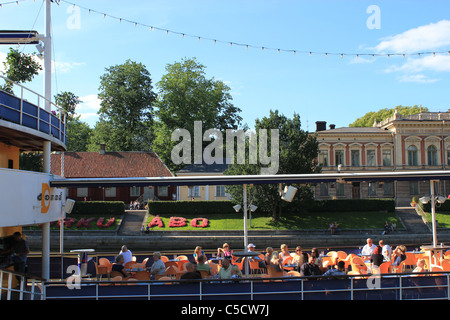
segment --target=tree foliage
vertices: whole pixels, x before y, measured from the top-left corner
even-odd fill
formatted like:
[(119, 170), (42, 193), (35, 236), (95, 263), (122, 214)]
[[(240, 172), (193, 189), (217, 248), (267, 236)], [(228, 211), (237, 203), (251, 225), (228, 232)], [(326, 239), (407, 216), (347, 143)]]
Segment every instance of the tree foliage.
[[(34, 59), (35, 53), (27, 54), (20, 52), (16, 49), (10, 48), (5, 61), (3, 62), (5, 69), (4, 75), (9, 79), (15, 82), (19, 83), (23, 83), (31, 81), (35, 75), (38, 75), (39, 71), (42, 70), (42, 66)], [(12, 83), (7, 81), (1, 88), (2, 89), (9, 92), (12, 92)]]
[[(267, 129), (268, 133), (273, 129), (279, 129), (279, 165), (278, 174), (303, 174), (319, 172), (319, 167), (316, 166), (315, 161), (318, 151), (318, 143), (315, 137), (301, 129), (301, 124), (299, 115), (295, 113), (292, 119), (288, 118), (277, 111), (270, 111), (270, 116), (255, 120), (256, 135), (259, 135), (260, 129)], [(273, 221), (279, 220), (281, 216), (283, 207), (296, 204), (289, 204), (280, 199), (279, 184), (262, 184), (260, 185), (248, 186), (248, 201), (258, 206), (258, 211), (268, 212), (272, 214)], [(261, 167), (264, 166), (258, 159), (257, 164), (251, 164), (247, 161), (245, 164), (239, 164), (235, 161), (224, 173), (228, 175), (256, 175), (261, 173)], [(312, 199), (311, 188), (305, 186), (295, 185), (298, 189), (294, 202), (297, 202)], [(242, 203), (243, 198), (242, 186), (227, 186), (226, 189), (231, 195), (232, 199), (237, 203)], [(248, 151), (248, 140), (246, 150)], [(248, 153), (246, 159), (248, 160)]]
[(153, 137), (152, 131), (153, 115), (153, 106), (156, 99), (156, 95), (153, 91), (152, 80), (149, 72), (143, 64), (128, 60), (123, 64), (106, 68), (106, 72), (101, 78), (98, 97), (101, 101), (101, 106), (99, 111), (101, 126), (103, 130), (110, 130), (103, 135), (98, 135), (101, 139), (105, 139), (106, 146), (109, 150), (122, 151), (135, 151), (150, 150)]
[(428, 112), (427, 108), (415, 105), (411, 107), (412, 106), (402, 106), (400, 105), (391, 109), (385, 108), (381, 109), (375, 112), (367, 112), (364, 116), (357, 119), (348, 126), (353, 127), (372, 127), (376, 119), (378, 123), (394, 115), (396, 108), (401, 115), (406, 116), (416, 114), (422, 112)]
[(223, 81), (207, 78), (205, 72), (205, 66), (199, 63), (194, 59), (186, 59), (166, 66), (166, 73), (157, 84), (158, 89), (157, 114), (158, 121), (155, 125), (155, 138), (153, 150), (157, 152), (163, 161), (171, 170), (176, 171), (182, 167), (174, 164), (171, 160), (171, 152), (177, 141), (171, 141), (172, 132), (178, 129), (186, 129), (193, 138), (194, 130), (194, 121), (202, 121), (202, 129), (217, 129), (223, 132), (227, 129), (237, 129), (243, 118), (239, 115), (240, 109), (232, 104), (230, 89)]

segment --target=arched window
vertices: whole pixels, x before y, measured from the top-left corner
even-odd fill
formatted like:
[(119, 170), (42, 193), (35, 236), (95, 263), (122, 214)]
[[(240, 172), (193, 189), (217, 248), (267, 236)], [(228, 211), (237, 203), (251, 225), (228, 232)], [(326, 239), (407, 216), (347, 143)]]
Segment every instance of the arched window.
[(417, 166), (418, 164), (418, 156), (417, 149), (414, 145), (412, 145), (407, 148), (408, 153), (408, 165), (411, 166)]
[(437, 150), (435, 146), (434, 145), (430, 145), (427, 149), (428, 165), (431, 166), (436, 166), (438, 165), (437, 160)]

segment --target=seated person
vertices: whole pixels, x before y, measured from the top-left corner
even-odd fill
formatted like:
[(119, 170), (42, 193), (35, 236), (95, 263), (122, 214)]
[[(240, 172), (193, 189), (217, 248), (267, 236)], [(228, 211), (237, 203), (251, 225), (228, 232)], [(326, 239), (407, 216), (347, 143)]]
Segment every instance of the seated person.
[(270, 261), (270, 266), (274, 268), (277, 272), (279, 272), (283, 271), (283, 268), (282, 259), (277, 251), (275, 251), (272, 253), (272, 257)]
[(229, 278), (234, 279), (238, 279), (242, 278), (242, 272), (240, 270), (238, 265), (232, 265), (231, 270), (231, 277)]
[(202, 279), (202, 277), (200, 273), (196, 271), (196, 265), (190, 262), (187, 262), (185, 265), (187, 271), (182, 275), (181, 275), (180, 279), (183, 280), (190, 279), (188, 280)]
[(221, 279), (230, 279), (231, 277), (231, 265), (229, 260), (227, 259), (226, 259), (222, 261), (222, 266), (220, 270), (219, 269), (218, 278)]
[(370, 260), (373, 265), (374, 266), (379, 267), (383, 262), (384, 258), (382, 254), (382, 248), (379, 246), (377, 246), (373, 252)]
[(210, 276), (211, 272), (211, 267), (207, 264), (206, 263), (206, 258), (204, 255), (200, 255), (198, 258), (198, 262), (196, 268), (197, 271), (206, 271)]
[(223, 245), (223, 248), (218, 248), (218, 251), (217, 256), (219, 257), (228, 258), (226, 259), (231, 259), (233, 251), (234, 250), (230, 250), (229, 244), (225, 243)]
[(161, 259), (161, 253), (159, 252), (154, 252), (153, 255), (153, 263), (150, 268), (150, 274), (152, 278), (153, 279), (154, 279), (156, 275), (161, 276), (165, 274), (165, 270), (166, 268), (164, 263)]
[(406, 258), (406, 253), (405, 255), (406, 249), (406, 247), (402, 245), (401, 246), (397, 246), (393, 253), (392, 257), (393, 263), (392, 261), (392, 266), (399, 266), (401, 262), (405, 260)]
[(345, 270), (345, 262), (340, 260), (336, 266), (336, 269), (330, 269), (323, 274), (323, 276), (339, 276), (346, 275)]
[[(418, 259), (417, 263), (416, 264), (416, 268), (411, 272), (415, 273), (426, 272), (425, 266), (426, 262), (425, 259)], [(411, 275), (414, 276), (423, 276), (423, 274), (419, 275)]]
[(127, 272), (124, 268), (124, 258), (122, 254), (118, 254), (120, 255), (116, 256), (116, 263), (113, 264), (111, 270), (112, 271), (116, 271), (120, 273), (121, 273), (123, 278), (127, 278), (131, 277), (131, 274)]
[(322, 274), (319, 267), (317, 265), (315, 260), (317, 259), (313, 256), (310, 256), (309, 260), (308, 262), (303, 264), (300, 268), (300, 272), (301, 276), (313, 276), (320, 275)]

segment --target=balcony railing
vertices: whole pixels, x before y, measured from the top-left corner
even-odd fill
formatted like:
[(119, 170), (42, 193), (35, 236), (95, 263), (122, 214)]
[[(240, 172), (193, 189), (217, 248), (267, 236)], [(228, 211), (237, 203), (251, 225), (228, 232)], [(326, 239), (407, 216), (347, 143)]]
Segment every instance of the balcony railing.
[[(31, 90), (0, 75), (1, 78), (12, 84), (12, 93), (0, 89), (0, 119), (12, 122), (38, 131), (50, 135), (54, 137), (66, 145), (66, 117), (64, 111), (58, 106), (41, 95)], [(50, 104), (50, 112), (45, 109), (46, 102)]]

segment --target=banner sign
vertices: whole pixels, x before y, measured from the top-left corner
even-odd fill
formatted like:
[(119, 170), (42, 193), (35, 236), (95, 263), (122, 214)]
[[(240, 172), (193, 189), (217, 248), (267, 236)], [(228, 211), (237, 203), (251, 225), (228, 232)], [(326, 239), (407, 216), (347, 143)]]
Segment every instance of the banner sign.
[(62, 207), (65, 202), (66, 196), (66, 189), (56, 188), (51, 188), (49, 182), (54, 176), (50, 174), (18, 170), (0, 168), (0, 227), (32, 225), (55, 221), (61, 218), (62, 211)]

